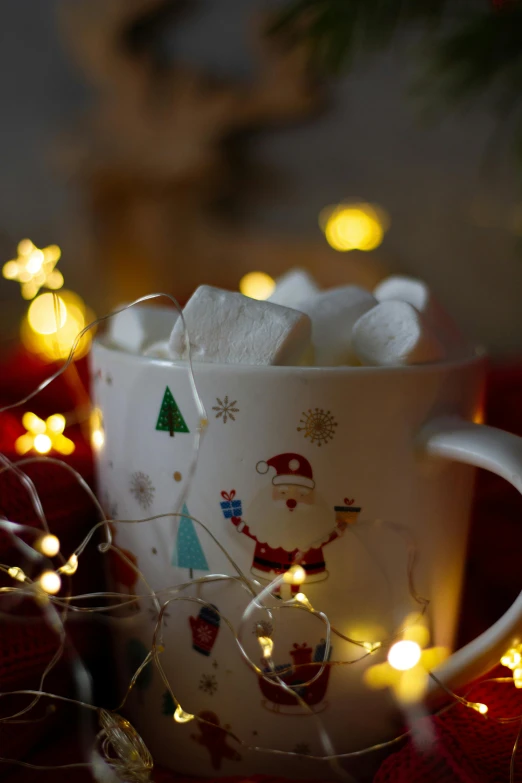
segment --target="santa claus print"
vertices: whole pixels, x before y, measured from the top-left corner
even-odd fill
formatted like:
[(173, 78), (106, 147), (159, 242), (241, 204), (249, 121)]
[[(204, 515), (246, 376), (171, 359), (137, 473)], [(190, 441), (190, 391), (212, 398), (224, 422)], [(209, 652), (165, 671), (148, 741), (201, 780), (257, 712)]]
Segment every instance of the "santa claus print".
[[(317, 490), (310, 461), (297, 453), (281, 453), (268, 460), (257, 462), (256, 471), (267, 478), (266, 484), (258, 493), (250, 505), (245, 518), (233, 515), (230, 520), (237, 530), (255, 542), (251, 573), (265, 581), (271, 581), (297, 563), (305, 570), (307, 583), (325, 580), (328, 576), (323, 549), (327, 545), (342, 536), (348, 524), (346, 515), (328, 505)], [(356, 522), (357, 512), (349, 516), (351, 522)], [(296, 584), (293, 591), (298, 592), (299, 588)]]

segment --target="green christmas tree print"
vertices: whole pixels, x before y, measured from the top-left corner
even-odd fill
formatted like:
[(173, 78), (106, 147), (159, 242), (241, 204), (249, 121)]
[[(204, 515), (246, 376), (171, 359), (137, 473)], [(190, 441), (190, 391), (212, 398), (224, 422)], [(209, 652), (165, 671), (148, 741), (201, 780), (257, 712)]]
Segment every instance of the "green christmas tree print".
[(180, 519), (176, 544), (172, 558), (172, 565), (181, 568), (188, 568), (190, 577), (192, 579), (194, 570), (209, 571), (209, 567), (202, 548), (189, 512), (185, 503), (182, 510), (183, 515)]
[(169, 387), (167, 386), (164, 394), (158, 419), (156, 426), (156, 430), (164, 431), (168, 431), (173, 438), (176, 432), (188, 433), (189, 430), (176, 402)]

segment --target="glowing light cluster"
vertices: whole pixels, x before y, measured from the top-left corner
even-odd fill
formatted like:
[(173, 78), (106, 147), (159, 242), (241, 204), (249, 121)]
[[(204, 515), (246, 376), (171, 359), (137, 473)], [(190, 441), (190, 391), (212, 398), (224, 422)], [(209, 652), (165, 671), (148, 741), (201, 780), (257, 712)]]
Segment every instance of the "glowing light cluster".
[(389, 650), (387, 661), (370, 667), (365, 671), (364, 680), (369, 687), (375, 689), (390, 688), (399, 703), (405, 705), (417, 703), (423, 698), (427, 688), (429, 672), (445, 660), (450, 651), (443, 647), (436, 647), (424, 649), (429, 640), (429, 632), (424, 623), (416, 616), (408, 616), (405, 621), (405, 629), (402, 635), (402, 639), (394, 643)]
[[(21, 333), (22, 342), (27, 349), (48, 361), (62, 360), (68, 357), (72, 346), (77, 336), (86, 325), (94, 319), (94, 315), (85, 305), (81, 297), (68, 290), (61, 290), (59, 295), (50, 293), (44, 293), (35, 298), (29, 307), (27, 315), (22, 322)], [(88, 352), (92, 339), (92, 335), (90, 331), (82, 337), (74, 354), (74, 360), (79, 359)]]
[(379, 207), (366, 203), (342, 203), (337, 205), (331, 205), (323, 209), (320, 215), (319, 222), (328, 243), (335, 251), (344, 252), (352, 250), (370, 251), (375, 249), (382, 243), (385, 233), (389, 226), (389, 216)]
[(296, 585), (300, 585), (304, 582), (306, 578), (306, 574), (305, 570), (302, 566), (298, 565), (294, 565), (284, 573), (283, 579), (286, 584)]
[(250, 298), (261, 300), (265, 300), (269, 298), (275, 289), (275, 281), (271, 276), (263, 272), (253, 271), (243, 276), (240, 281), (239, 285), (239, 289), (241, 293)]
[(91, 432), (91, 445), (95, 451), (100, 451), (105, 443), (105, 435), (103, 427), (103, 416), (101, 410), (95, 407), (91, 414), (90, 420)]
[(263, 657), (266, 659), (271, 657), (272, 655), (274, 644), (273, 640), (269, 637), (265, 636), (259, 636), (258, 640), (262, 650)]
[(181, 708), (181, 705), (178, 705), (173, 715), (173, 719), (178, 723), (186, 723), (192, 721), (195, 717), (194, 715), (186, 712)]
[(522, 688), (522, 644), (518, 644), (510, 649), (501, 657), (500, 663), (508, 668), (512, 671), (514, 683), (516, 688)]
[(45, 421), (32, 412), (26, 412), (21, 420), (27, 432), (16, 439), (15, 448), (18, 454), (24, 454), (32, 450), (42, 454), (47, 454), (53, 449), (58, 452), (65, 455), (71, 454), (75, 449), (75, 445), (73, 441), (63, 435), (66, 423), (65, 417), (61, 414), (54, 414), (48, 417)]
[(63, 286), (64, 280), (62, 274), (55, 267), (61, 256), (61, 249), (56, 245), (51, 245), (42, 249), (37, 248), (29, 239), (24, 239), (17, 245), (18, 258), (5, 262), (2, 271), (4, 278), (21, 283), (21, 293), (24, 299), (30, 300), (34, 298), (42, 287), (57, 290)]

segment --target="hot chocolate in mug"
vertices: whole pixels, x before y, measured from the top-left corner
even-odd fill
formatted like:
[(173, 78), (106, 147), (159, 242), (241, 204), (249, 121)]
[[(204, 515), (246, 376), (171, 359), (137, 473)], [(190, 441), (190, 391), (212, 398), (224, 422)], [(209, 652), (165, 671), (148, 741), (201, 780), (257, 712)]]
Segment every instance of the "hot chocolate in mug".
[[(324, 756), (321, 731), (329, 737), (335, 753), (348, 753), (394, 737), (402, 719), (389, 691), (370, 691), (363, 678), (366, 668), (386, 659), (389, 643), (412, 612), (422, 613), (425, 599), (432, 644), (453, 649), (466, 550), (467, 532), (475, 465), (488, 468), (522, 489), (522, 439), (474, 422), (480, 410), (485, 362), (479, 357), (406, 368), (321, 368), (194, 364), (195, 385), (206, 412), (206, 422), (196, 404), (188, 366), (121, 352), (104, 344), (101, 337), (92, 348), (95, 401), (102, 414), (105, 440), (97, 455), (99, 492), (111, 518), (128, 520), (172, 514), (143, 524), (116, 524), (114, 542), (126, 557), (110, 556), (112, 580), (123, 594), (147, 595), (152, 587), (165, 607), (161, 661), (173, 693), (185, 712), (205, 720), (173, 721), (174, 702), (155, 666), (144, 669), (128, 699), (127, 714), (159, 764), (193, 775), (238, 775), (266, 773), (326, 779), (333, 774), (327, 763), (267, 752), (272, 749)], [(514, 640), (522, 622), (522, 599), (518, 599), (504, 617), (475, 641), (454, 653), (436, 670), (440, 680), (453, 689), (492, 667)], [(159, 607), (148, 597), (114, 621), (117, 661), (123, 689), (151, 648)], [(270, 599), (271, 615), (258, 608), (243, 616), (252, 596), (241, 579), (215, 579), (171, 592), (167, 589), (212, 575), (245, 576), (257, 593), (298, 561), (306, 579), (299, 587), (284, 582)], [(273, 660), (282, 678), (300, 696), (257, 674), (245, 661), (236, 639), (240, 629), (244, 651), (261, 671), (267, 666), (258, 636), (271, 638)], [(329, 646), (326, 622), (307, 611), (288, 609), (298, 588), (332, 626)], [(384, 645), (372, 654), (342, 637)], [(194, 476), (190, 476), (195, 441), (204, 425)], [(136, 579), (135, 563), (147, 582)]]

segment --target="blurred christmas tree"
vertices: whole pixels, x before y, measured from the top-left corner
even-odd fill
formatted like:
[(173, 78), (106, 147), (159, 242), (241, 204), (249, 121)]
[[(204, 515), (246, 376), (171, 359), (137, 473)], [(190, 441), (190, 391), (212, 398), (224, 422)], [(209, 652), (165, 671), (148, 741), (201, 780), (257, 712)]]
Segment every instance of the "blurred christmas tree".
[(352, 66), (362, 53), (379, 50), (390, 44), (402, 31), (415, 30), (426, 37), (422, 47), (424, 61), (418, 87), (430, 104), (456, 106), (477, 98), (490, 98), (494, 108), (501, 118), (513, 122), (517, 149), (522, 154), (522, 0), (383, 0), (294, 0), (280, 14), (270, 29), (271, 34), (283, 36), (297, 44), (308, 43), (314, 60), (329, 71), (339, 72)]

